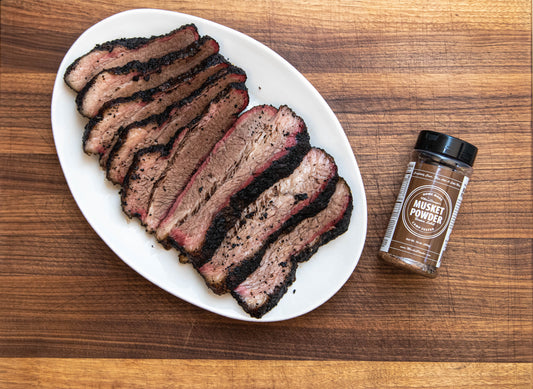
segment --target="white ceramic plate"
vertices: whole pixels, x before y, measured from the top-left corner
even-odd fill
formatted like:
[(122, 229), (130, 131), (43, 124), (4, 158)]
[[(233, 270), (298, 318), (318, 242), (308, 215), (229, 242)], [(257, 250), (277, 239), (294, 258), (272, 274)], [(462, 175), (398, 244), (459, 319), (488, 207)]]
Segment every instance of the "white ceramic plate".
[(348, 182), (354, 198), (354, 209), (349, 231), (323, 247), (308, 262), (301, 264), (297, 270), (295, 282), (276, 307), (258, 321), (277, 321), (296, 317), (316, 308), (333, 296), (350, 277), (360, 257), (366, 236), (367, 212), (363, 184), (357, 164), (345, 134), (335, 115), (317, 91), (295, 68), (273, 51), (250, 37), (224, 26), (193, 16), (167, 11), (151, 9), (136, 9), (114, 15), (96, 24), (83, 33), (66, 54), (59, 68), (54, 87), (51, 109), (53, 133), (59, 159), (71, 192), (86, 219), (108, 246), (126, 263), (145, 278), (174, 295), (195, 305), (224, 316), (240, 320), (257, 321), (244, 312), (231, 296), (217, 296), (210, 291), (192, 266), (180, 264), (176, 252), (164, 250), (151, 235), (147, 234), (137, 221), (128, 219), (121, 211), (118, 189), (107, 182), (95, 158), (83, 154), (81, 139), (86, 120), (76, 112), (75, 94), (63, 83), (63, 75), (68, 65), (99, 43), (117, 38), (156, 35), (163, 34), (184, 24), (195, 23), (201, 35), (210, 35), (219, 42), (222, 54), (236, 65), (244, 69), (248, 76), (247, 84), (250, 96), (250, 107), (259, 104), (288, 105), (305, 120), (309, 130), (312, 145), (323, 148), (334, 157), (339, 167), (339, 172)]

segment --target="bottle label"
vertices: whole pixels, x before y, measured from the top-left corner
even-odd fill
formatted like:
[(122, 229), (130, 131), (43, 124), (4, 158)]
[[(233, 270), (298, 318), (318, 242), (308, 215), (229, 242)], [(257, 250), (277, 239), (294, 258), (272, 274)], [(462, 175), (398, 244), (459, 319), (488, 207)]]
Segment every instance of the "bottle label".
[(408, 166), (407, 171), (380, 250), (397, 256), (409, 258), (420, 262), (439, 267), (441, 259), (451, 232), (468, 181), (468, 177), (447, 167), (419, 162), (411, 162)]

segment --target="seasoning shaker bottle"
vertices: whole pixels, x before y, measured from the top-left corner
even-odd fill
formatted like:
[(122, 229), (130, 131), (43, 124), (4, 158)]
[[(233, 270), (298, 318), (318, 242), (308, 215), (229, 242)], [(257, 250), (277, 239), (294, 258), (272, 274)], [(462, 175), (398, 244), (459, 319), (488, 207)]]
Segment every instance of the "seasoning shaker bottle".
[(436, 276), (461, 203), (462, 197), (473, 170), (473, 165), (478, 149), (471, 144), (454, 137), (432, 131), (421, 131), (416, 143), (381, 247), (378, 256), (385, 261), (414, 272), (432, 278)]

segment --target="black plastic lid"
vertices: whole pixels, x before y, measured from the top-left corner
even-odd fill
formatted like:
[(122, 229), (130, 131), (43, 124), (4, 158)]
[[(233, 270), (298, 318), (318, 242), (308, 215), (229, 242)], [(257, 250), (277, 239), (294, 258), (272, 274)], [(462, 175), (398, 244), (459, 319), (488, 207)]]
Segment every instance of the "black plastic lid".
[(478, 149), (471, 144), (451, 136), (437, 132), (424, 130), (420, 132), (414, 148), (420, 150), (430, 151), (431, 152), (444, 155), (458, 160), (471, 166), (473, 165)]

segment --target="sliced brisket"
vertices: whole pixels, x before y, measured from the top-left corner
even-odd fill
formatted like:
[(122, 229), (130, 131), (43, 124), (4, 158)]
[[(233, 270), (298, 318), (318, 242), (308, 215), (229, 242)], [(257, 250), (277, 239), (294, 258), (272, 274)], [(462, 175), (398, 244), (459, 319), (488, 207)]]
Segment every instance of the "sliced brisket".
[(67, 68), (64, 77), (65, 82), (75, 91), (80, 91), (91, 78), (101, 71), (107, 68), (122, 66), (133, 60), (137, 60), (143, 62), (147, 61), (151, 58), (159, 58), (169, 53), (183, 49), (195, 41), (199, 38), (197, 30), (194, 25), (185, 25), (178, 29), (174, 30), (167, 34), (148, 38), (136, 38), (118, 39), (100, 44), (96, 45), (91, 51), (77, 59)]
[(278, 110), (270, 106), (256, 106), (241, 116), (234, 126), (215, 146), (212, 152), (195, 174), (157, 229), (157, 238), (176, 247), (186, 254), (196, 266), (200, 266), (216, 249), (226, 233), (235, 223), (243, 209), (265, 190), (281, 178), (290, 175), (310, 148), (307, 130), (304, 121), (285, 105)]
[(321, 246), (347, 230), (352, 210), (352, 197), (346, 182), (338, 176), (334, 159), (324, 151), (310, 146), (308, 133), (304, 121), (285, 105), (277, 109), (269, 105), (256, 106), (239, 116), (248, 104), (249, 98), (245, 84), (246, 74), (226, 61), (219, 51), (219, 44), (209, 36), (199, 37), (196, 25), (183, 26), (164, 35), (141, 38), (118, 39), (97, 45), (70, 65), (64, 75), (64, 82), (77, 93), (76, 102), (79, 112), (90, 119), (83, 135), (83, 149), (88, 154), (97, 154), (109, 180), (121, 186), (121, 208), (130, 217), (136, 217), (167, 248), (174, 247), (184, 254), (202, 276), (209, 288), (218, 294), (229, 292), (250, 316), (259, 318), (276, 306), (294, 280), (298, 263), (309, 259)]
[(337, 173), (337, 168), (333, 159), (322, 150), (313, 148), (307, 154), (291, 175), (277, 182), (261, 194), (256, 200), (243, 210), (237, 223), (229, 230), (224, 239), (209, 261), (198, 269), (209, 287), (218, 295), (232, 290), (243, 281), (256, 269), (268, 244), (286, 229), (296, 224), (301, 220), (314, 215), (326, 207), (335, 187), (338, 178)]
[(76, 100), (79, 112), (83, 115), (89, 117), (94, 117), (105, 103), (110, 100), (131, 95), (138, 91), (150, 89), (192, 69), (210, 56), (218, 52), (219, 46), (217, 42), (208, 36), (204, 36), (184, 49), (170, 53), (160, 58), (152, 58), (146, 62), (134, 61), (123, 66), (107, 69), (102, 71), (92, 78), (78, 94)]
[(276, 306), (279, 301), (294, 280), (298, 262), (307, 260), (322, 246), (346, 231), (349, 224), (352, 208), (352, 198), (349, 187), (341, 177), (337, 183), (335, 191), (326, 208), (313, 217), (308, 218), (302, 221), (291, 230), (279, 236), (274, 242), (269, 245), (261, 259), (259, 267), (231, 292), (233, 296), (247, 313), (254, 317), (259, 318)]
[[(155, 144), (166, 144), (177, 133), (192, 120), (201, 114), (211, 101), (231, 83), (244, 82), (245, 76), (239, 72), (224, 73), (218, 78), (207, 83), (201, 88), (185, 99), (181, 101), (171, 109), (161, 114), (143, 121), (134, 123), (121, 130), (116, 142), (109, 154), (106, 162), (107, 176), (113, 183), (121, 184), (132, 163), (135, 152)], [(105, 160), (105, 153), (103, 159)]]
[(129, 216), (138, 216), (149, 231), (153, 231), (165, 215), (196, 169), (207, 156), (217, 141), (221, 139), (226, 132), (234, 123), (238, 115), (248, 104), (248, 92), (238, 84), (232, 84), (227, 90), (222, 93), (211, 103), (202, 117), (191, 126), (183, 130), (174, 140), (164, 147), (156, 146), (140, 152), (125, 179), (122, 192), (122, 205), (124, 210)]
[[(217, 53), (210, 57), (189, 72), (169, 80), (159, 86), (146, 91), (137, 92), (131, 96), (118, 98), (106, 103), (95, 117), (90, 120), (86, 126), (83, 138), (83, 145), (85, 153), (103, 155), (108, 153), (114, 144), (120, 128), (153, 115), (160, 114), (170, 105), (188, 96), (218, 72), (228, 71), (229, 64)], [(106, 161), (102, 161), (104, 167)], [(236, 68), (231, 70), (236, 72)]]

